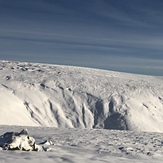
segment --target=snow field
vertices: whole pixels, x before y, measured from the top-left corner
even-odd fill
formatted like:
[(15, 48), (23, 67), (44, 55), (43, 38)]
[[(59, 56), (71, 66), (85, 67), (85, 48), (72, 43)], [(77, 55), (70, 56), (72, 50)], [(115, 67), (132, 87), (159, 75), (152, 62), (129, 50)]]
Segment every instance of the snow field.
[[(33, 162), (37, 163), (66, 162), (70, 163), (83, 162), (126, 162), (140, 162), (147, 163), (154, 162), (161, 163), (163, 160), (163, 139), (162, 135), (163, 129), (163, 77), (146, 76), (93, 69), (67, 66), (62, 66), (34, 63), (25, 63), (5, 61), (0, 61), (0, 136), (7, 132), (20, 132), (23, 128), (27, 128), (31, 137), (30, 139), (36, 141), (40, 148), (46, 149), (39, 152), (31, 151), (32, 152), (18, 151), (5, 151), (1, 146), (0, 157), (0, 162), (13, 162), (22, 163)], [(29, 137), (24, 135), (15, 140), (11, 147), (23, 149), (31, 149), (31, 145), (27, 144)]]
[(0, 93), (1, 103), (0, 107), (1, 111), (0, 116), (1, 116), (0, 123), (2, 125), (12, 125), (35, 126), (73, 128), (99, 128), (110, 129), (157, 132), (163, 132), (163, 81), (163, 77), (156, 77), (122, 73), (94, 69), (65, 66), (50, 65), (46, 64), (13, 62), (5, 61), (0, 61)]
[[(44, 142), (42, 145), (49, 150), (47, 151), (37, 152), (33, 151), (29, 152), (19, 151), (0, 151), (0, 157), (2, 162), (7, 162), (7, 163), (15, 161), (20, 162), (42, 162), (40, 163), (47, 162), (67, 162), (71, 163), (82, 162), (111, 162), (141, 162), (145, 163), (149, 162), (153, 162), (161, 163), (163, 160), (163, 138), (161, 133), (152, 133), (129, 131), (106, 130), (100, 129), (71, 129), (53, 128), (31, 127), (27, 127), (30, 135), (35, 138), (37, 144)], [(10, 126), (0, 126), (0, 132), (3, 133), (10, 131), (20, 132), (22, 129), (22, 127)]]

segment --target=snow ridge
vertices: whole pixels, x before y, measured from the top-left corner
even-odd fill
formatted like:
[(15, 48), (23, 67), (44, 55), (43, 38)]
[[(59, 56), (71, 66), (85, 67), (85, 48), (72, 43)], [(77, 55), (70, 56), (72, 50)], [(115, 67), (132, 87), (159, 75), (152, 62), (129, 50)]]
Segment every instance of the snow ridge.
[(163, 84), (163, 78), (123, 73), (101, 70), (67, 66), (62, 66), (46, 64), (13, 62), (5, 61), (0, 61), (0, 103), (1, 115), (0, 124), (3, 125), (41, 126), (52, 127), (75, 128), (99, 128), (124, 130), (147, 131), (163, 132)]

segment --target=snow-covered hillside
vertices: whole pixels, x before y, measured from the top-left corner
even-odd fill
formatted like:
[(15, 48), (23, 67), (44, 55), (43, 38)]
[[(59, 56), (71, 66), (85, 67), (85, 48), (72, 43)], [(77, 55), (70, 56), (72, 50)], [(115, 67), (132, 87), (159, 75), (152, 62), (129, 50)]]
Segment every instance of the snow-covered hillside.
[(144, 131), (163, 132), (163, 77), (156, 77), (122, 73), (94, 69), (44, 64), (25, 63), (4, 61), (0, 61), (0, 123), (2, 125), (43, 126), (49, 127), (92, 128), (98, 128), (126, 130)]

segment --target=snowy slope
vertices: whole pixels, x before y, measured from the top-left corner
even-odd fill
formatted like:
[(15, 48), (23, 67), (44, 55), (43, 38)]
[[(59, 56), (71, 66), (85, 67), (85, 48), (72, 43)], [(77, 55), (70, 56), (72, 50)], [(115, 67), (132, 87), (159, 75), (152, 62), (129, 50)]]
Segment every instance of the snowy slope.
[(100, 128), (111, 129), (143, 131), (163, 132), (163, 77), (156, 77), (122, 73), (94, 69), (74, 67), (32, 63), (25, 63), (4, 61), (0, 61), (0, 123), (2, 125), (43, 126), (49, 127), (92, 128)]

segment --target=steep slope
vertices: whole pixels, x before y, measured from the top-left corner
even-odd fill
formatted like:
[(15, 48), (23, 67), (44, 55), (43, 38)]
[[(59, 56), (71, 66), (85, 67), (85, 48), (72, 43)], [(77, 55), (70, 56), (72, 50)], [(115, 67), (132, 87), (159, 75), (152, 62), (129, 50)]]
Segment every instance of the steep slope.
[(18, 125), (37, 126), (60, 127), (98, 128), (126, 130), (151, 131), (163, 132), (163, 84), (163, 78), (114, 72), (94, 69), (65, 66), (47, 65), (41, 64), (0, 61), (0, 117), (1, 115), (0, 124), (3, 125)]

